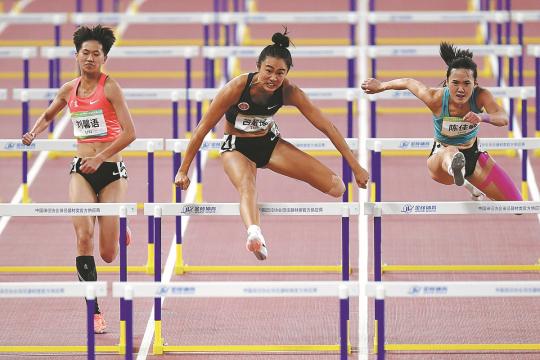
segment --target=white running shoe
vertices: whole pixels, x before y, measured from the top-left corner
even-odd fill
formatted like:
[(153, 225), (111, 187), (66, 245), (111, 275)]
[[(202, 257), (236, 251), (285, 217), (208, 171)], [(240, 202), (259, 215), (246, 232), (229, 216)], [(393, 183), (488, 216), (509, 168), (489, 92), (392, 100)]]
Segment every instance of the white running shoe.
[(471, 195), (471, 199), (474, 201), (481, 201), (485, 200), (486, 197), (484, 193), (480, 192), (476, 193), (472, 193)]
[(259, 227), (255, 225), (251, 225), (248, 229), (248, 236), (247, 240), (246, 245), (247, 250), (253, 252), (258, 260), (265, 260), (268, 254), (264, 238)]
[(464, 187), (470, 192), (471, 196), (471, 200), (476, 201), (481, 201), (485, 200), (486, 197), (484, 193), (477, 188), (468, 181), (464, 181)]
[(454, 182), (457, 186), (461, 186), (464, 184), (465, 180), (464, 176), (465, 166), (465, 158), (463, 154), (464, 153), (458, 152), (453, 156), (449, 171), (449, 174), (453, 176), (454, 178)]

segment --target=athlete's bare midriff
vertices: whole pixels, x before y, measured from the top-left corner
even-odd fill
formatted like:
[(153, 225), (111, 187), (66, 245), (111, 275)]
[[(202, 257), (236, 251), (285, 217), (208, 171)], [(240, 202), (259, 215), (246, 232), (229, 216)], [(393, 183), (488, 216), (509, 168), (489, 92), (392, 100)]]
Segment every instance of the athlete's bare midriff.
[(456, 145), (448, 144), (445, 143), (441, 141), (437, 140), (435, 141), (439, 141), (442, 145), (446, 147), (449, 146), (454, 146), (458, 148), (459, 149), (467, 149), (471, 147), (473, 145), (477, 138), (475, 137), (465, 143)]
[[(112, 142), (95, 142), (91, 143), (77, 143), (77, 157), (93, 157), (109, 146)], [(108, 158), (103, 161), (110, 162), (117, 162), (122, 160), (121, 154), (118, 153)]]

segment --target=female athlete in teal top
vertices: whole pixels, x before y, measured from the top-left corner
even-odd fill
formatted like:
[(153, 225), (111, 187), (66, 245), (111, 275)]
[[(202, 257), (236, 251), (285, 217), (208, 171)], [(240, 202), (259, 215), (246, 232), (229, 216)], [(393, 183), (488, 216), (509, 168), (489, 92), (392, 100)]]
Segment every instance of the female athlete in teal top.
[(409, 78), (397, 79), (385, 82), (371, 78), (364, 81), (361, 86), (366, 93), (372, 94), (388, 90), (408, 90), (425, 103), (433, 114), (435, 133), (435, 139), (432, 151), (427, 161), (428, 168), (431, 176), (437, 182), (448, 185), (454, 184), (461, 186), (468, 180), (468, 190), (475, 190), (470, 183), (493, 200), (522, 200), (522, 197), (512, 181), (502, 168), (485, 152), (479, 152), (477, 144), (477, 134), (480, 122), (497, 126), (506, 126), (509, 120), (506, 112), (496, 101), (490, 91), (477, 85), (477, 64), (472, 60), (473, 54), (468, 50), (462, 50), (443, 42), (440, 46), (440, 54), (447, 65), (446, 80), (443, 87), (431, 88), (417, 80)]

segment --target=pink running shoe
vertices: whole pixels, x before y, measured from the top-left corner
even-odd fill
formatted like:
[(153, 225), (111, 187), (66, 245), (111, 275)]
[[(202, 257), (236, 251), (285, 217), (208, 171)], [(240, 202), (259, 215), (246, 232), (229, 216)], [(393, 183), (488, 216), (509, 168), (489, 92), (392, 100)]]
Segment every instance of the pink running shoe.
[(106, 323), (104, 319), (103, 314), (94, 314), (94, 333), (97, 334), (102, 334), (106, 332)]

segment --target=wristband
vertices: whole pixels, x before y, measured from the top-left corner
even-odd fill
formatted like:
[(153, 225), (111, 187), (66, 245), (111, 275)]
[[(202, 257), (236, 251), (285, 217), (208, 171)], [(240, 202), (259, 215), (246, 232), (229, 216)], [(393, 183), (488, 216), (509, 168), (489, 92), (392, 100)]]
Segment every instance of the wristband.
[(491, 123), (491, 118), (489, 114), (485, 113), (480, 113), (479, 116), (481, 118), (481, 122), (487, 123)]

